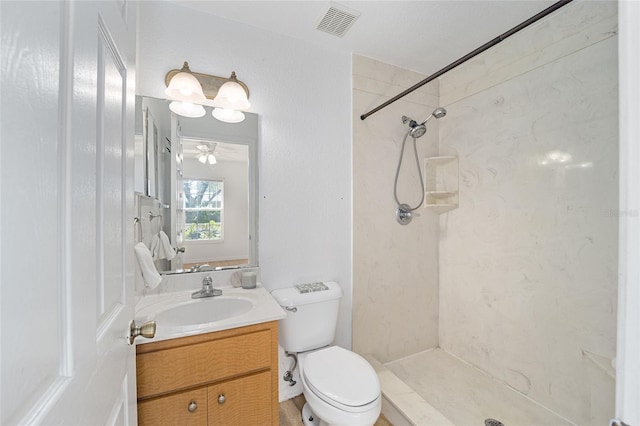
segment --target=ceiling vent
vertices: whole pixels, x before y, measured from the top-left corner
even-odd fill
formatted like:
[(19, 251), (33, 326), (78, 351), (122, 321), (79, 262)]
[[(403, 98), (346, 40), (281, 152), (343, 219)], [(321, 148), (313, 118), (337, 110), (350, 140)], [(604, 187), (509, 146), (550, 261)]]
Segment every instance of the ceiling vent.
[(338, 37), (343, 37), (360, 15), (360, 12), (332, 2), (330, 2), (327, 7), (316, 29)]

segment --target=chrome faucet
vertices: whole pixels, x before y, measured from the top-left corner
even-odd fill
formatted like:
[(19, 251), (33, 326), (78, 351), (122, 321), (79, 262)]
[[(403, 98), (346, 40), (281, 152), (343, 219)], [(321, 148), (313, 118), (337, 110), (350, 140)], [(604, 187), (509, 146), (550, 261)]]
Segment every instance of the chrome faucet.
[(210, 265), (206, 264), (201, 264), (203, 265), (197, 265), (193, 266), (190, 270), (190, 272), (199, 272), (212, 271), (213, 269)]
[(210, 275), (206, 275), (203, 279), (203, 285), (202, 289), (192, 293), (191, 297), (194, 299), (211, 297), (220, 296), (222, 295), (222, 290), (213, 288), (213, 280)]

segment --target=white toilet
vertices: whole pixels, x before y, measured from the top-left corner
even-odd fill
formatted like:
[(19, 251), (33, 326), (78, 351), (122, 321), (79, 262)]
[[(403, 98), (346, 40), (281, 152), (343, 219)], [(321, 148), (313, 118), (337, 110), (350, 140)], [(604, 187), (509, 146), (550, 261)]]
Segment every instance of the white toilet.
[(359, 355), (338, 346), (329, 346), (334, 340), (342, 290), (336, 282), (325, 282), (298, 285), (293, 287), (275, 290), (271, 294), (287, 313), (287, 317), (279, 322), (279, 344), (290, 353), (297, 353), (300, 376), (303, 386), (303, 392), (307, 402), (303, 409), (303, 420), (305, 425), (371, 426), (376, 422), (381, 410), (381, 395), (378, 377), (371, 365)]

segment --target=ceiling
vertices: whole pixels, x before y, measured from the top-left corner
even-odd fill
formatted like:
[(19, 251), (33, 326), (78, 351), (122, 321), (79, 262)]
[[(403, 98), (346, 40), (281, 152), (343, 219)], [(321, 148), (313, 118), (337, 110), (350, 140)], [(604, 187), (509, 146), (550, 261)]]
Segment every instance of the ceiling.
[(333, 2), (361, 12), (360, 16), (342, 39), (315, 29), (330, 1), (230, 1), (170, 0), (175, 3), (200, 11), (308, 42), (332, 50), (351, 52), (429, 75), (440, 69), (553, 4), (554, 0), (474, 0), (356, 1), (341, 1)]
[(196, 147), (200, 145), (206, 145), (214, 154), (218, 162), (230, 161), (237, 162), (248, 162), (248, 147), (245, 145), (208, 140), (183, 137), (183, 154), (185, 158), (197, 158), (201, 151)]

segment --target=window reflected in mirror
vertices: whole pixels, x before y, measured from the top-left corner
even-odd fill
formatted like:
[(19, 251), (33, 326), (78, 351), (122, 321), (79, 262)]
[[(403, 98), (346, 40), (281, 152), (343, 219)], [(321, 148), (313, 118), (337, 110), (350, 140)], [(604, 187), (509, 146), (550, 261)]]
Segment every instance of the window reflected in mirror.
[(184, 198), (184, 221), (185, 239), (192, 241), (223, 241), (223, 214), (224, 182), (221, 180), (189, 180), (185, 179), (183, 182)]

